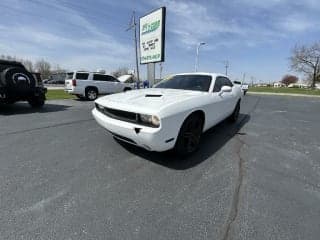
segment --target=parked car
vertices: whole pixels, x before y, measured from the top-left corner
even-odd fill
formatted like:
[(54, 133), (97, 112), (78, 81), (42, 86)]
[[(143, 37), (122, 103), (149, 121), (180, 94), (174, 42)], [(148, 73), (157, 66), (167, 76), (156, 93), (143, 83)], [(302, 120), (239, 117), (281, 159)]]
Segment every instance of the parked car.
[[(125, 75), (123, 75), (117, 78), (120, 82), (125, 83), (126, 85), (132, 89), (137, 89), (137, 83), (134, 79), (133, 75), (129, 74)], [(139, 83), (139, 87), (142, 88), (144, 88), (143, 81), (140, 81)]]
[(246, 95), (246, 94), (249, 89), (249, 85), (245, 84), (244, 84), (240, 86), (242, 87), (241, 88), (242, 90), (244, 95)]
[(9, 104), (14, 103), (18, 101), (28, 101), (32, 107), (42, 107), (45, 102), (45, 98), (46, 88), (43, 87), (42, 81), (39, 73), (30, 73), (20, 62), (0, 60), (0, 103)]
[(210, 73), (185, 73), (175, 75), (163, 80), (152, 88), (131, 91), (107, 96), (100, 98), (95, 101), (95, 107), (92, 111), (93, 116), (100, 125), (110, 131), (115, 138), (128, 143), (139, 146), (151, 151), (165, 151), (174, 148), (176, 152), (182, 155), (190, 154), (197, 150), (202, 133), (228, 117), (232, 121), (236, 121), (239, 115), (241, 99), (243, 95), (240, 85), (234, 85), (225, 75)]
[(88, 100), (94, 100), (101, 94), (105, 94), (116, 93), (129, 90), (133, 89), (130, 85), (121, 82), (113, 76), (105, 74), (94, 72), (75, 71), (67, 73), (65, 83), (65, 91), (71, 94), (75, 95), (80, 98), (85, 98)]
[(127, 74), (125, 75), (119, 76), (117, 79), (122, 83), (126, 84), (126, 86), (132, 88), (130, 89), (135, 89), (136, 87), (136, 81), (135, 83), (133, 75), (129, 74)]
[(43, 82), (43, 84), (47, 84), (49, 80), (50, 79), (45, 79), (41, 82)]
[(52, 79), (50, 80), (49, 80), (45, 83), (48, 84), (63, 84), (61, 85), (65, 84), (65, 80), (60, 80)]
[(233, 81), (233, 83), (239, 85), (241, 88), (244, 96), (245, 95), (246, 95), (247, 92), (249, 88), (249, 85), (247, 84), (243, 84), (242, 82), (238, 81)]

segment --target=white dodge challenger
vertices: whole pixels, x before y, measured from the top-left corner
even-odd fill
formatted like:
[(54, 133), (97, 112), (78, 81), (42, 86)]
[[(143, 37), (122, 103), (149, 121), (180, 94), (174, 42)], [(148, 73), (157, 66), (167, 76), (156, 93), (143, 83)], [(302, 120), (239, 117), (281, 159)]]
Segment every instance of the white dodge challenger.
[(178, 154), (185, 155), (193, 153), (198, 147), (202, 133), (209, 129), (218, 123), (227, 118), (235, 122), (239, 116), (241, 98), (243, 94), (240, 87), (234, 84), (225, 76), (221, 74), (207, 73), (184, 73), (174, 75), (167, 78), (157, 84), (153, 88), (129, 91), (100, 98), (95, 101), (95, 107), (92, 111), (93, 116), (100, 125), (108, 130), (115, 138), (128, 143), (139, 146), (148, 150), (161, 152), (174, 148)]

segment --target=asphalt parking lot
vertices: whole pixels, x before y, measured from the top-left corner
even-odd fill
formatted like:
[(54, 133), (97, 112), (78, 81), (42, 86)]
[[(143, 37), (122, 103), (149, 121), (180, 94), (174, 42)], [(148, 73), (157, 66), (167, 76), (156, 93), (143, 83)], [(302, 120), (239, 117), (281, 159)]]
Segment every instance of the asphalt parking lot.
[(179, 159), (171, 153), (150, 153), (137, 148), (119, 144), (103, 129), (96, 124), (91, 115), (93, 103), (70, 100), (48, 102), (43, 110), (35, 112), (22, 102), (12, 106), (0, 106), (0, 239), (222, 239), (320, 239), (320, 99), (313, 98), (247, 95), (243, 100), (240, 120), (234, 125), (224, 122), (215, 127), (204, 135), (200, 149), (194, 156), (185, 160)]

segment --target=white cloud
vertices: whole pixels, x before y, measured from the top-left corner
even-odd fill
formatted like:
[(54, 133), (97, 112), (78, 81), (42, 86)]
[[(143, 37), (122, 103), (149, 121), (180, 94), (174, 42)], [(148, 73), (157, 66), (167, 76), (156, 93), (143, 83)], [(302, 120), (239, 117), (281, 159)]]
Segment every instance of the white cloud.
[(298, 33), (299, 32), (303, 32), (311, 30), (318, 29), (319, 27), (319, 22), (314, 21), (305, 17), (305, 16), (298, 14), (293, 14), (280, 19), (279, 22), (280, 28), (281, 28), (286, 31), (290, 32), (294, 32)]
[[(49, 19), (52, 15), (63, 20), (67, 30), (71, 28), (72, 32), (82, 31), (86, 34), (81, 35), (75, 34), (67, 34), (61, 29), (52, 27), (52, 26), (47, 27), (44, 23), (31, 25), (26, 22), (19, 22), (18, 26), (13, 24), (0, 25), (0, 30), (6, 34), (1, 34), (0, 39), (1, 43), (0, 48), (0, 53), (14, 55), (20, 58), (26, 58), (36, 60), (40, 58), (44, 58), (54, 63), (64, 64), (63, 67), (72, 68), (76, 68), (76, 63), (82, 63), (87, 62), (87, 65), (94, 69), (95, 64), (97, 67), (104, 66), (108, 63), (110, 68), (119, 64), (129, 65), (133, 61), (128, 53), (133, 52), (133, 46), (123, 43), (111, 35), (92, 24), (85, 18), (76, 11), (67, 7), (63, 6), (57, 1), (45, 2), (43, 7), (46, 9), (50, 8), (50, 12)], [(117, 58), (117, 63), (113, 60)], [(81, 67), (85, 67), (84, 63)]]
[[(320, 6), (320, 1), (316, 0), (297, 1), (293, 2), (289, 0), (271, 0), (267, 1), (257, 0), (232, 0), (228, 2), (212, 2), (202, 3), (190, 1), (168, 0), (153, 0), (153, 5), (165, 5), (168, 11), (167, 22), (167, 30), (176, 36), (176, 40), (182, 43), (183, 47), (193, 48), (199, 41), (206, 41), (211, 42), (205, 47), (208, 49), (215, 49), (218, 47), (249, 46), (256, 46), (260, 44), (273, 42), (290, 37), (292, 37), (292, 33), (297, 33), (309, 30), (314, 30), (320, 26), (314, 17), (306, 15), (312, 10), (306, 10)], [(305, 9), (301, 12), (301, 5)]]
[(234, 3), (236, 3), (240, 5), (247, 5), (251, 7), (261, 8), (266, 9), (273, 8), (279, 5), (281, 5), (288, 2), (286, 1), (288, 0), (234, 0)]
[(241, 16), (236, 16), (226, 9), (224, 15), (221, 17), (221, 11), (212, 11), (209, 7), (199, 3), (173, 0), (154, 0), (159, 5), (163, 4), (167, 6), (167, 10), (169, 14), (167, 27), (169, 31), (176, 35), (178, 40), (186, 46), (190, 48), (202, 41), (211, 41), (206, 48), (209, 49), (214, 49), (218, 47), (228, 47), (238, 45), (242, 45), (253, 46), (263, 41), (268, 42), (276, 37), (283, 36), (273, 29), (267, 28), (261, 28), (261, 26), (255, 22), (250, 22), (242, 23), (238, 20)]

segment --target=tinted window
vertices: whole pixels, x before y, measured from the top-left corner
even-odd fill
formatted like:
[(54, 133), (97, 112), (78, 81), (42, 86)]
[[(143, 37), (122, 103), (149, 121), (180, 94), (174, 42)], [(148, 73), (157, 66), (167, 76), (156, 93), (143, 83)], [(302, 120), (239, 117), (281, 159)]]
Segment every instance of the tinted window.
[(93, 76), (93, 80), (98, 81), (108, 81), (108, 76), (107, 75), (95, 74)]
[(72, 79), (73, 78), (73, 74), (75, 73), (72, 72), (70, 72), (66, 74), (66, 80)]
[(101, 81), (116, 82), (120, 82), (112, 76), (108, 75), (94, 74), (93, 79), (93, 80), (97, 81)]
[(228, 78), (224, 77), (224, 85), (222, 86), (228, 86), (233, 87), (233, 84), (232, 83)]
[(108, 81), (114, 82), (118, 82), (120, 81), (112, 76), (107, 76)]
[(163, 80), (157, 84), (156, 83), (155, 88), (160, 88), (179, 89), (185, 90), (202, 91), (208, 91), (210, 87), (211, 81), (211, 76), (201, 75), (176, 75), (169, 78)]
[(89, 75), (89, 73), (77, 73), (76, 75), (76, 79), (79, 80), (87, 80)]
[(233, 87), (233, 84), (232, 83), (228, 78), (224, 77), (217, 77), (215, 83), (214, 87), (213, 92), (220, 92), (223, 85), (224, 86), (228, 86)]
[(214, 87), (213, 92), (220, 92), (224, 82), (224, 79), (221, 77), (217, 77), (215, 83)]

